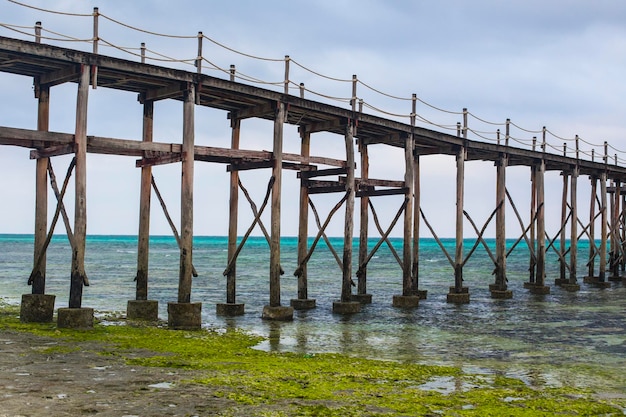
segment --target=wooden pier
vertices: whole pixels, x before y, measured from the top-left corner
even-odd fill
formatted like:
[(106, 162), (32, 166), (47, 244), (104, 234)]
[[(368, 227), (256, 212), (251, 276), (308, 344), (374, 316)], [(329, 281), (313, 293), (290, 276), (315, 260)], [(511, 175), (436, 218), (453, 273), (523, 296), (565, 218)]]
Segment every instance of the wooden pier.
[[(524, 284), (532, 293), (547, 294), (551, 290), (546, 281), (546, 252), (556, 251), (562, 271), (555, 283), (572, 292), (579, 289), (578, 252), (578, 238), (591, 240), (585, 282), (601, 287), (619, 278), (624, 266), (624, 221), (626, 168), (610, 162), (607, 148), (598, 161), (546, 152), (546, 129), (531, 150), (510, 146), (508, 130), (500, 142), (492, 143), (468, 139), (467, 112), (454, 135), (416, 126), (414, 94), (411, 123), (404, 123), (364, 113), (356, 93), (356, 76), (349, 108), (339, 107), (290, 94), (287, 65), (284, 91), (278, 92), (226, 79), (207, 76), (200, 71), (190, 72), (28, 41), (0, 36), (0, 71), (32, 78), (39, 105), (36, 130), (0, 126), (0, 144), (31, 148), (30, 159), (36, 159), (36, 188), (34, 264), (29, 279), (33, 293), (24, 295), (21, 318), (30, 321), (51, 321), (54, 297), (45, 293), (47, 247), (59, 216), (64, 222), (72, 249), (71, 287), (68, 308), (58, 309), (59, 326), (90, 327), (94, 311), (82, 306), (82, 288), (90, 283), (84, 262), (88, 202), (86, 196), (87, 152), (134, 157), (141, 178), (136, 285), (136, 297), (128, 302), (128, 318), (155, 320), (158, 306), (149, 297), (148, 239), (150, 234), (151, 197), (156, 196), (165, 211), (180, 248), (178, 298), (168, 304), (168, 322), (171, 328), (200, 328), (201, 303), (192, 301), (192, 279), (202, 267), (193, 263), (193, 205), (194, 165), (202, 162), (224, 164), (230, 177), (230, 190), (226, 300), (217, 306), (217, 314), (236, 315), (244, 313), (244, 305), (237, 300), (236, 271), (237, 257), (252, 230), (259, 226), (270, 245), (268, 304), (261, 313), (266, 320), (290, 320), (294, 309), (316, 308), (308, 294), (307, 263), (321, 238), (327, 241), (342, 269), (341, 289), (332, 311), (345, 314), (357, 313), (361, 305), (373, 301), (367, 291), (367, 266), (377, 249), (389, 242), (388, 235), (399, 221), (403, 228), (403, 247), (400, 255), (391, 248), (399, 264), (399, 286), (403, 292), (392, 297), (395, 307), (416, 307), (427, 295), (419, 286), (419, 238), (422, 221), (439, 243), (450, 264), (451, 284), (447, 299), (451, 303), (469, 303), (471, 294), (463, 279), (463, 267), (480, 244), (484, 247), (494, 264), (494, 282), (489, 286), (493, 298), (511, 298), (513, 294), (507, 287), (507, 256), (505, 214), (517, 216), (523, 231), (514, 247), (523, 242), (530, 249), (529, 280)], [(420, 206), (420, 158), (437, 154), (456, 157), (456, 246), (453, 254), (447, 252)], [(87, 135), (88, 98), (91, 87), (121, 90), (135, 94), (143, 108), (143, 133), (141, 138), (112, 138)], [(281, 300), (281, 277), (284, 272), (280, 262), (282, 170), (295, 170), (300, 180), (300, 195), (297, 278), (299, 288), (290, 303)], [(496, 166), (495, 206), (487, 222), (480, 228), (464, 209), (464, 201), (470, 197), (464, 193), (466, 161), (488, 161)], [(230, 149), (195, 145), (194, 110), (199, 105), (223, 111), (229, 121), (232, 133)], [(65, 82), (77, 85), (75, 130), (71, 132), (49, 132), (50, 89)], [(161, 100), (179, 100), (183, 110), (182, 143), (162, 143), (153, 141), (154, 103)], [(152, 176), (153, 165), (181, 164), (181, 215), (179, 229), (167, 212), (167, 207)], [(376, 144), (404, 149), (403, 160), (389, 162), (405, 166), (404, 180), (369, 178), (369, 146)], [(557, 237), (546, 236), (544, 177), (547, 171), (558, 171), (563, 175), (562, 220)], [(507, 190), (505, 173), (510, 166), (528, 166), (531, 180), (530, 222), (524, 221)], [(252, 118), (273, 121), (273, 149), (269, 151), (240, 149), (241, 121)], [(239, 179), (240, 170), (271, 169), (264, 200), (258, 207), (251, 199)], [(332, 133), (345, 144), (345, 159), (310, 154), (311, 137), (320, 132)], [(405, 197), (388, 229), (380, 225), (371, 200), (392, 194)], [(344, 215), (344, 242), (342, 255), (333, 250), (324, 230), (336, 212)], [(586, 176), (591, 179), (590, 216), (587, 224), (578, 217), (577, 188), (579, 178)], [(338, 201), (325, 220), (319, 219), (310, 195), (335, 192)], [(239, 243), (238, 210), (242, 191), (254, 211), (254, 220)], [(285, 123), (299, 127), (301, 154), (283, 153), (283, 130)], [(75, 155), (60, 189), (51, 162), (55, 155)], [(74, 220), (67, 218), (63, 199), (71, 174), (75, 183)], [(372, 252), (367, 250), (369, 220), (373, 220), (382, 236)], [(469, 250), (463, 246), (465, 220), (474, 228), (477, 243)], [(482, 234), (494, 218), (496, 233), (495, 254), (486, 243)], [(51, 185), (57, 201), (52, 224), (48, 225), (48, 189)], [(311, 209), (317, 218), (318, 230), (312, 233), (308, 228)], [(264, 226), (261, 214), (270, 211), (270, 227)], [(354, 216), (360, 216), (360, 231), (354, 231)], [(360, 246), (355, 251), (351, 239), (358, 234)], [(308, 236), (315, 236), (312, 246), (307, 244)], [(571, 236), (566, 248), (566, 228)], [(354, 176), (358, 164), (361, 178)]]

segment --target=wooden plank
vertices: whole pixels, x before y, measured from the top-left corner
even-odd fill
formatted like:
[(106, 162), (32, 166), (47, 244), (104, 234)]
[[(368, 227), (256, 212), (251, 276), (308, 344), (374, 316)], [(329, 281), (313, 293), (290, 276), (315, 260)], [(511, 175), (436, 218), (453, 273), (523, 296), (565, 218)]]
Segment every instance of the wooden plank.
[(229, 113), (227, 117), (230, 119), (242, 119), (262, 117), (275, 113), (275, 103), (269, 102), (261, 105), (249, 107), (236, 111)]
[(259, 160), (261, 161), (243, 162), (233, 163), (227, 166), (227, 172), (234, 172), (246, 170), (262, 169), (267, 168), (271, 168), (275, 165), (273, 160)]
[(375, 179), (368, 178), (363, 180), (362, 178), (356, 180), (358, 186), (364, 187), (373, 186), (389, 187), (400, 188), (404, 188), (408, 186), (406, 181), (387, 180)]
[(141, 101), (155, 101), (172, 98), (179, 98), (183, 96), (186, 87), (184, 83), (176, 82), (178, 83), (173, 83), (165, 87), (155, 89), (151, 89), (145, 92), (141, 97)]

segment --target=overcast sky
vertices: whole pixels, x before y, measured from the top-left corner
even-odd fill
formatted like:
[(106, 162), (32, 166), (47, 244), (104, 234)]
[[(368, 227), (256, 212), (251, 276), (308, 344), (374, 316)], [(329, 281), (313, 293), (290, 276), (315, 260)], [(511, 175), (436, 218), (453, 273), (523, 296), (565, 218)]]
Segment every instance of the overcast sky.
[[(349, 80), (355, 73), (360, 81), (357, 95), (372, 106), (400, 116), (410, 114), (411, 102), (383, 96), (365, 85), (397, 98), (410, 98), (412, 93), (445, 113), (420, 103), (417, 114), (442, 126), (462, 121), (458, 113), (465, 107), (479, 119), (501, 124), (508, 118), (524, 129), (535, 132), (545, 126), (558, 137), (550, 135), (547, 141), (561, 149), (564, 141), (578, 135), (587, 142), (600, 145), (606, 140), (617, 150), (626, 150), (626, 2), (621, 0), (521, 1), (460, 0), (438, 1), (341, 0), (325, 1), (190, 1), (65, 1), (23, 0), (31, 6), (87, 15), (97, 6), (101, 14), (135, 27), (160, 34), (195, 36), (199, 30), (212, 40), (249, 55), (278, 60), (288, 55), (297, 63), (334, 79)], [(88, 234), (137, 234), (140, 173), (133, 158), (90, 155), (88, 159)], [(0, 150), (1, 233), (32, 233), (34, 218), (34, 167), (27, 150), (5, 147)], [(89, 91), (88, 135), (141, 139), (141, 107), (134, 94), (98, 89)], [(425, 213), (440, 236), (454, 236), (455, 165), (453, 157), (422, 157), (422, 205)], [(227, 235), (228, 175), (224, 165), (195, 163), (195, 235)], [(60, 38), (52, 31), (80, 39), (92, 38), (92, 18), (48, 13), (0, 0), (0, 23), (32, 27), (36, 21), (42, 21), (46, 36)], [(179, 60), (196, 58), (197, 40), (155, 36), (120, 26), (100, 16), (100, 38), (119, 46), (137, 48), (144, 41), (149, 49)], [(36, 129), (36, 108), (31, 79), (0, 73), (1, 126)], [(495, 207), (495, 170), (492, 163), (473, 161), (466, 165), (466, 209), (480, 226)], [(284, 76), (284, 63), (250, 58), (204, 41), (203, 56), (221, 69), (234, 63), (240, 73), (265, 81), (281, 81)], [(196, 108), (196, 144), (229, 147), (229, 124), (224, 112)], [(74, 133), (76, 84), (53, 87), (50, 130)], [(155, 105), (155, 141), (181, 142), (182, 103), (163, 101)], [(374, 145), (371, 150), (371, 178), (403, 180), (404, 163), (402, 151)], [(351, 84), (319, 77), (291, 63), (290, 79), (324, 95), (347, 99), (351, 94)], [(298, 182), (294, 171), (283, 172), (283, 235), (297, 235)], [(180, 164), (156, 167), (153, 172), (174, 218), (179, 220)], [(507, 186), (523, 216), (528, 217), (530, 185), (528, 167), (514, 167), (507, 170)], [(241, 148), (271, 150), (272, 123), (244, 120)], [(559, 229), (561, 178), (557, 172), (547, 175), (548, 232), (553, 235)], [(314, 155), (344, 158), (343, 137), (320, 134), (313, 136), (312, 151)], [(260, 206), (270, 171), (243, 172), (242, 180)], [(383, 223), (388, 225), (402, 202), (399, 196), (373, 199)], [(153, 201), (152, 234), (171, 234), (158, 203)], [(589, 182), (586, 177), (579, 178), (579, 216), (587, 218)], [(285, 152), (299, 153), (299, 139), (295, 128), (285, 128)], [(342, 196), (313, 196), (323, 217)], [(240, 199), (240, 235), (248, 228), (252, 213), (242, 195)], [(522, 233), (511, 209), (507, 208), (507, 234), (514, 239)], [(498, 127), (470, 117), (469, 127), (481, 132), (492, 132)], [(63, 177), (70, 157), (59, 157), (52, 160), (58, 177)], [(101, 44), (98, 52), (135, 60), (139, 58)], [(343, 235), (343, 215), (337, 215), (328, 232), (332, 235)], [(89, 51), (90, 43), (47, 41), (57, 45)], [(527, 140), (538, 134), (514, 128), (512, 137)], [(0, 26), (0, 36), (29, 38)], [(206, 74), (226, 78), (205, 61)], [(155, 63), (195, 71), (190, 64)], [(68, 192), (66, 204), (72, 216), (73, 194)], [(54, 198), (51, 192), (49, 213), (54, 213)], [(425, 127), (442, 131), (446, 128), (421, 123)], [(317, 231), (311, 219), (310, 236)], [(431, 236), (424, 226), (422, 236)], [(473, 237), (469, 225), (465, 235)], [(269, 210), (264, 220), (269, 226)], [(393, 235), (403, 234), (397, 227)]]

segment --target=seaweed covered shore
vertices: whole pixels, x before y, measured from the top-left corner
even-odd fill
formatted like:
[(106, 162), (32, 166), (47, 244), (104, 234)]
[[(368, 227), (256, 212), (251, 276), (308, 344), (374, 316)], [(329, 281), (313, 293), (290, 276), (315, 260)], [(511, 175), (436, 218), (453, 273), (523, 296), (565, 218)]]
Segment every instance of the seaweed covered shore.
[(261, 339), (241, 332), (205, 329), (193, 332), (171, 331), (155, 323), (149, 326), (117, 319), (87, 331), (59, 329), (53, 324), (26, 324), (19, 322), (19, 310), (14, 306), (0, 305), (0, 416), (69, 416), (84, 415), (115, 416), (388, 416), (581, 416), (588, 415), (623, 416), (626, 398), (573, 388), (531, 388), (518, 379), (494, 375), (471, 375), (458, 368), (366, 359), (333, 354), (305, 354), (271, 353), (253, 349)]

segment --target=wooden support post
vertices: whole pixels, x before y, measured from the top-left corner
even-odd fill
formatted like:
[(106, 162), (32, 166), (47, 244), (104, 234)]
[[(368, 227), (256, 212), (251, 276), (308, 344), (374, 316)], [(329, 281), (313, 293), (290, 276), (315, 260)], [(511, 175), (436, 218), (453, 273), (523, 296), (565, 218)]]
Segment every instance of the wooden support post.
[[(303, 310), (315, 308), (316, 304), (315, 299), (308, 299), (308, 285), (307, 264), (306, 259), (308, 252), (308, 242), (309, 196), (307, 179), (302, 178), (300, 188), (299, 224), (298, 237), (298, 265), (302, 265), (298, 273), (298, 298), (290, 300), (290, 305), (297, 310)], [(303, 158), (302, 164), (309, 164), (311, 132), (306, 129), (306, 126), (300, 126), (301, 146), (301, 155)]]
[(607, 174), (605, 170), (600, 176), (601, 211), (601, 239), (599, 253), (599, 267), (598, 282), (602, 283), (606, 281), (607, 241), (608, 236), (607, 229), (607, 188), (606, 184), (607, 180)]
[[(371, 295), (367, 293), (367, 266), (366, 261), (368, 257), (368, 244), (369, 212), (369, 195), (364, 195), (360, 197), (360, 226), (359, 245), (358, 264), (359, 266), (357, 274), (358, 281), (357, 284), (357, 294), (352, 298), (363, 303), (371, 303)], [(366, 181), (369, 177), (369, 160), (368, 145), (363, 143), (359, 143), (359, 148), (361, 160), (361, 179)]]
[(419, 260), (420, 238), (420, 222), (421, 218), (420, 213), (421, 205), (420, 198), (421, 194), (420, 183), (420, 157), (418, 154), (414, 154), (414, 206), (413, 239), (412, 271), (413, 283), (413, 291), (422, 299), (427, 299), (427, 290), (419, 290)]
[(545, 187), (544, 183), (545, 171), (545, 161), (542, 159), (534, 168), (535, 175), (534, 179), (536, 192), (536, 214), (535, 218), (536, 224), (536, 261), (535, 284), (528, 287), (532, 294), (550, 294), (550, 287), (545, 285), (546, 246), (545, 241), (546, 237), (545, 226)]
[[(590, 176), (591, 184), (591, 188), (589, 218), (589, 238), (590, 242), (595, 242), (595, 228), (596, 206), (597, 188), (598, 178), (595, 174)], [(589, 244), (588, 274), (587, 276), (591, 281), (595, 276), (595, 256), (594, 245)]]
[(183, 330), (192, 329), (199, 329), (201, 325), (201, 303), (191, 303), (191, 296), (193, 269), (192, 257), (193, 247), (193, 201), (194, 167), (195, 117), (196, 88), (193, 83), (189, 83), (183, 97), (182, 167), (181, 190), (181, 221), (180, 244), (179, 282), (177, 303), (168, 302), (168, 324), (170, 328)]
[(611, 200), (611, 257), (610, 255), (611, 263), (611, 275), (609, 278), (610, 281), (619, 280), (620, 247), (621, 248), (619, 227), (620, 221), (620, 204), (621, 198), (620, 194), (621, 184), (620, 180), (615, 180), (615, 191)]
[(506, 233), (505, 228), (506, 186), (506, 169), (508, 162), (508, 158), (506, 154), (502, 154), (496, 163), (497, 167), (496, 196), (496, 207), (498, 207), (496, 214), (496, 260), (495, 285), (490, 288), (492, 298), (508, 299), (512, 297), (512, 292), (507, 290), (506, 273)]
[(193, 218), (193, 195), (194, 173), (194, 148), (195, 132), (194, 123), (195, 89), (194, 84), (189, 84), (187, 89), (184, 94), (183, 115), (183, 139), (182, 150), (183, 154), (182, 167), (181, 194), (181, 233), (180, 235), (181, 241), (178, 298), (178, 303), (190, 303), (191, 299), (192, 278)]
[(69, 308), (81, 308), (83, 288), (86, 276), (84, 264), (85, 254), (86, 232), (86, 170), (88, 95), (90, 79), (90, 67), (86, 65), (81, 65), (81, 73), (78, 85), (75, 136), (76, 163), (75, 172), (75, 207), (74, 230), (74, 244), (72, 258)]
[[(226, 303), (218, 303), (216, 306), (216, 314), (223, 316), (237, 316), (245, 313), (245, 304), (236, 302), (236, 265), (238, 230), (239, 170), (230, 170), (230, 178), (229, 219), (228, 238), (227, 253), (228, 265), (232, 265), (227, 271), (226, 278), (227, 282), (226, 289)], [(240, 137), (241, 119), (234, 117), (231, 121), (231, 149), (235, 150), (240, 148)]]
[(559, 250), (560, 254), (559, 259), (559, 278), (555, 279), (555, 285), (560, 285), (567, 282), (565, 257), (566, 255), (566, 233), (567, 211), (568, 189), (568, 173), (564, 171), (562, 173), (563, 182), (562, 193), (561, 222), (560, 237), (560, 245)]
[(569, 278), (567, 282), (563, 282), (562, 285), (567, 291), (577, 291), (581, 288), (577, 281), (577, 257), (578, 235), (578, 225), (577, 202), (577, 181), (579, 173), (579, 167), (577, 165), (573, 167), (570, 178), (571, 183), (570, 198), (571, 213), (570, 228), (571, 226), (570, 235), (570, 259)]
[(354, 212), (355, 186), (355, 163), (354, 144), (355, 120), (348, 120), (345, 132), (345, 142), (347, 167), (346, 184), (346, 203), (344, 230), (344, 241), (342, 269), (342, 288), (340, 300), (333, 303), (333, 313), (347, 314), (359, 312), (361, 304), (352, 300), (351, 287), (353, 283), (351, 275), (352, 275), (353, 224)]
[[(135, 300), (129, 300), (127, 303), (127, 319), (134, 320), (154, 321), (158, 320), (158, 300), (148, 300), (149, 254), (150, 224), (151, 200), (152, 178), (152, 166), (148, 164), (141, 167), (139, 221), (138, 240), (136, 286), (136, 293)], [(154, 101), (146, 100), (143, 104), (143, 126), (142, 141), (148, 143), (153, 141), (154, 109)]]
[(404, 153), (405, 159), (405, 173), (404, 182), (407, 189), (406, 200), (406, 204), (404, 210), (403, 245), (403, 250), (402, 267), (403, 275), (402, 296), (393, 296), (393, 302), (394, 306), (403, 307), (418, 307), (420, 298), (415, 289), (413, 277), (413, 250), (412, 250), (414, 226), (413, 227), (415, 178), (414, 139), (414, 134), (409, 134), (405, 139)]
[(463, 213), (464, 201), (464, 166), (467, 152), (465, 145), (458, 147), (456, 158), (457, 171), (456, 174), (456, 217), (455, 221), (456, 225), (455, 242), (454, 277), (455, 283), (453, 287), (450, 287), (450, 291), (447, 296), (447, 302), (458, 303), (469, 303), (469, 293), (468, 288), (463, 286), (463, 225), (464, 217)]
[[(47, 232), (48, 183), (48, 173), (47, 173), (49, 158), (39, 158), (36, 162), (36, 185), (35, 218), (34, 245), (34, 261), (36, 266), (38, 258), (42, 255), (42, 259), (37, 270), (33, 271), (32, 294), (45, 294), (46, 260), (44, 244), (46, 240)], [(38, 86), (38, 112), (37, 131), (48, 131), (49, 125), (49, 110), (50, 88), (47, 86)]]
[(281, 306), (280, 272), (281, 272), (280, 259), (280, 245), (281, 231), (280, 227), (281, 217), (281, 198), (283, 147), (283, 131), (285, 116), (285, 103), (278, 101), (276, 109), (274, 122), (273, 145), (273, 161), (272, 174), (274, 181), (272, 185), (271, 198), (270, 256), (269, 287), (269, 304), (264, 307), (262, 318), (266, 319), (275, 320), (293, 320), (293, 307), (285, 307)]
[[(144, 165), (141, 169), (140, 202), (140, 207), (138, 239), (137, 265), (136, 286), (136, 300), (148, 300), (148, 294), (149, 249), (150, 225), (151, 197), (152, 165)], [(143, 142), (152, 142), (153, 138), (154, 106), (154, 101), (145, 101), (143, 109)]]
[(536, 281), (536, 235), (536, 226), (537, 204), (536, 175), (537, 168), (534, 163), (531, 167), (531, 180), (530, 213), (530, 227), (529, 231), (530, 249), (531, 253), (530, 258), (530, 265), (529, 270), (530, 272), (528, 284), (532, 286)]

